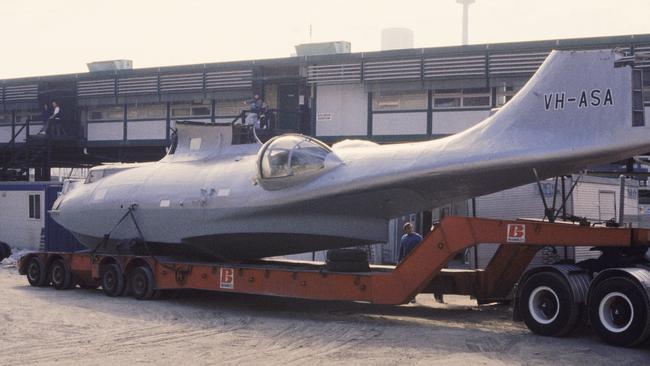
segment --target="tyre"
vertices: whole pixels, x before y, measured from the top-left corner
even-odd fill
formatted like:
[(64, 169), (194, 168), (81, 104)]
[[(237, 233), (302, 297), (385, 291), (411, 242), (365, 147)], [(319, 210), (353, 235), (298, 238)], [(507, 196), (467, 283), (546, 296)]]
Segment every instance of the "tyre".
[(135, 298), (139, 300), (148, 300), (153, 298), (155, 294), (155, 285), (154, 278), (153, 274), (151, 270), (148, 266), (139, 266), (132, 271), (129, 277), (129, 286), (132, 293)]
[(40, 258), (36, 257), (32, 257), (29, 261), (26, 268), (27, 278), (31, 286), (40, 287), (46, 286), (48, 277), (45, 266), (43, 262)]
[(369, 272), (370, 268), (368, 262), (350, 261), (334, 261), (328, 260), (326, 263), (326, 270), (333, 272)]
[(358, 262), (367, 262), (368, 259), (367, 254), (364, 250), (358, 249), (333, 249), (327, 251), (327, 260), (330, 261)]
[(125, 287), (125, 280), (120, 267), (116, 263), (112, 263), (105, 266), (102, 275), (102, 279), (101, 283), (103, 292), (110, 297), (115, 297), (120, 296), (124, 293)]
[(551, 272), (540, 272), (531, 276), (523, 283), (519, 292), (518, 304), (520, 313), (527, 327), (534, 333), (545, 336), (562, 336), (575, 329), (581, 316), (582, 306), (575, 303), (568, 283), (561, 275)]
[(642, 287), (633, 280), (623, 277), (612, 277), (597, 284), (592, 290), (589, 297), (589, 320), (597, 334), (606, 342), (613, 345), (631, 347), (644, 342), (650, 334), (650, 306), (648, 297)]
[(0, 242), (0, 262), (6, 258), (7, 258), (12, 255), (11, 249), (8, 244), (4, 243), (5, 242)]
[(53, 287), (58, 290), (64, 290), (69, 289), (73, 287), (73, 277), (69, 267), (64, 260), (60, 259), (56, 259), (51, 263), (50, 268), (50, 279)]

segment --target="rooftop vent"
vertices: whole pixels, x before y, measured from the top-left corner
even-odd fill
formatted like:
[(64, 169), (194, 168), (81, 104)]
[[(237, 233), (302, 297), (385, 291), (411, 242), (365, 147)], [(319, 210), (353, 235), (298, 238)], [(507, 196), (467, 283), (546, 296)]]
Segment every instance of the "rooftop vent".
[(345, 54), (351, 52), (351, 43), (346, 41), (337, 41), (333, 42), (311, 43), (296, 45), (295, 47), (297, 56), (313, 56), (317, 55), (338, 54)]
[(132, 64), (132, 60), (120, 59), (122, 60), (95, 61), (95, 62), (87, 63), (88, 70), (91, 72), (109, 71), (122, 70), (132, 69), (133, 68)]

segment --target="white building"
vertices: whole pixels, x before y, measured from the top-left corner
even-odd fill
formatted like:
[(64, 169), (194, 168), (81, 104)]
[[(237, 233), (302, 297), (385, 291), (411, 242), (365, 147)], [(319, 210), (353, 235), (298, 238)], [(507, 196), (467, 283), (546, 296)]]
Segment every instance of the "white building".
[(47, 185), (40, 183), (0, 183), (0, 241), (7, 243), (14, 248), (29, 249), (38, 249), (41, 242), (41, 237), (45, 224), (46, 212), (45, 208), (46, 204)]

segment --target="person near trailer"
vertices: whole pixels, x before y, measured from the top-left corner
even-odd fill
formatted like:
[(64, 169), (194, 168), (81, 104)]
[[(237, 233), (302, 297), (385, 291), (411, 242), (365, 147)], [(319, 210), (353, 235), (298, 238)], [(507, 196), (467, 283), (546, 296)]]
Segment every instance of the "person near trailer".
[(41, 112), (41, 120), (43, 124), (41, 130), (37, 133), (40, 134), (44, 134), (48, 135), (50, 134), (49, 127), (50, 123), (49, 118), (51, 114), (49, 107), (47, 103), (45, 103)]
[(413, 231), (412, 223), (408, 222), (403, 225), (404, 234), (400, 240), (399, 255), (399, 259), (400, 263), (422, 240), (422, 236), (419, 234)]

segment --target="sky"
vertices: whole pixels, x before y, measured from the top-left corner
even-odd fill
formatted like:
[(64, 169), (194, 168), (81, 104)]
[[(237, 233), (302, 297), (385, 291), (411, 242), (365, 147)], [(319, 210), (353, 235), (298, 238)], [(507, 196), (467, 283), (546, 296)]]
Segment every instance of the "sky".
[[(265, 0), (213, 1), (207, 0), (0, 0), (0, 32), (3, 36), (0, 45), (0, 79), (44, 75), (87, 72), (86, 62), (116, 59), (131, 59), (135, 68), (240, 60), (286, 57), (294, 52), (294, 46), (301, 43), (343, 40), (351, 42), (353, 52), (380, 50), (380, 30), (389, 27), (405, 27), (414, 30), (414, 47), (429, 47), (459, 45), (461, 41), (462, 6), (454, 0), (371, 0), (329, 0), (315, 1)], [(650, 0), (542, 0), (477, 0), (469, 9), (469, 43), (474, 44), (650, 33)]]

